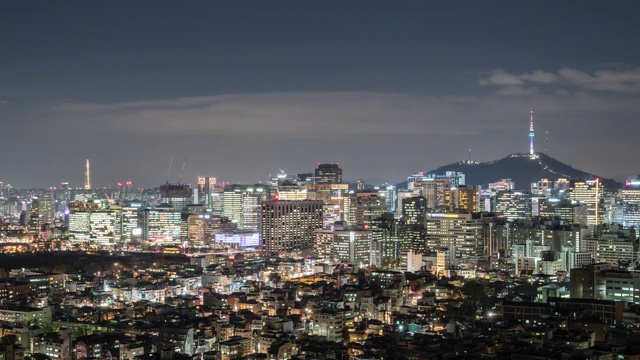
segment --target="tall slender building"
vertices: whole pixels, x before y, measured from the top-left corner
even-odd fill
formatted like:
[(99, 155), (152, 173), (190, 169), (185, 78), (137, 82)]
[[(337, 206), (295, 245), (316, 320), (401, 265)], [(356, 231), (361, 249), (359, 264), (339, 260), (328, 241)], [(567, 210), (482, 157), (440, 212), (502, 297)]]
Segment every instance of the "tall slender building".
[(530, 128), (529, 132), (530, 144), (530, 148), (529, 152), (531, 157), (533, 157), (534, 153), (534, 135), (535, 137), (533, 122), (533, 111), (531, 108), (530, 113)]
[(86, 159), (86, 164), (85, 181), (84, 188), (88, 190), (91, 189), (91, 185), (90, 168), (90, 164), (89, 159)]

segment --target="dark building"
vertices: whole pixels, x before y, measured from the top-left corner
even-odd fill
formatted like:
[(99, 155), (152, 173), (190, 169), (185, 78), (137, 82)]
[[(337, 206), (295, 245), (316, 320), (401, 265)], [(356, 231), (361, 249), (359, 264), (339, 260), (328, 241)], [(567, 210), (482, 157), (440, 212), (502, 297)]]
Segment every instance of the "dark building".
[(318, 166), (315, 170), (315, 180), (317, 184), (328, 184), (335, 183), (339, 184), (343, 182), (342, 174), (342, 170), (337, 163), (329, 163), (327, 164), (318, 164)]
[(261, 213), (262, 221), (261, 225), (262, 231), (262, 249), (269, 252), (288, 251), (292, 251), (313, 248), (313, 240), (314, 230), (322, 228), (322, 216), (323, 202), (320, 200), (294, 200), (292, 201), (266, 201), (262, 202)]

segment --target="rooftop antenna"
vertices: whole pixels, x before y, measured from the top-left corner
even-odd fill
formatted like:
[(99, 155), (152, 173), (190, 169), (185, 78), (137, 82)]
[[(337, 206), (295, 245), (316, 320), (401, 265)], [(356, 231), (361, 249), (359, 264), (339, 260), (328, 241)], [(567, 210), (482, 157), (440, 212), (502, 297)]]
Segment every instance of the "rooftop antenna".
[(170, 164), (168, 173), (167, 174), (165, 181), (168, 185), (169, 182), (169, 177), (172, 169), (174, 158), (174, 156), (171, 156)]
[(470, 163), (471, 161), (471, 149), (468, 149), (468, 159)]
[(548, 143), (549, 139), (549, 130), (545, 131), (545, 152), (548, 156), (549, 150)]

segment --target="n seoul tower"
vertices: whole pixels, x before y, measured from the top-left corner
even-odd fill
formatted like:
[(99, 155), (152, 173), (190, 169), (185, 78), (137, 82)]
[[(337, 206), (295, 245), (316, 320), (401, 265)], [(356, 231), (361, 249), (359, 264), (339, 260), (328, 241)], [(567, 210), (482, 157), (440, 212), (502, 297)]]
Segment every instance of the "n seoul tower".
[(533, 122), (533, 111), (531, 108), (530, 113), (530, 128), (529, 132), (530, 144), (530, 157), (533, 158), (534, 156), (534, 135), (535, 137)]

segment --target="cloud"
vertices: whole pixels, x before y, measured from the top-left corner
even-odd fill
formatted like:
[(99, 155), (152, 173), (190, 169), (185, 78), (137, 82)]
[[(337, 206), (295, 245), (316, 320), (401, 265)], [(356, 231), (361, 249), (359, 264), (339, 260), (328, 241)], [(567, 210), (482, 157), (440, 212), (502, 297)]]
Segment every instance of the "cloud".
[(505, 71), (501, 69), (497, 69), (492, 71), (488, 77), (484, 79), (481, 79), (479, 83), (482, 85), (505, 85), (509, 86), (516, 85), (520, 85), (524, 83), (520, 78), (514, 75), (510, 74)]
[(53, 126), (59, 126), (71, 122), (78, 128), (89, 127), (107, 132), (148, 135), (195, 135), (220, 134), (267, 137), (302, 136), (312, 138), (321, 138), (338, 134), (346, 135), (387, 134), (461, 135), (477, 133), (483, 125), (459, 126), (450, 126), (470, 116), (480, 106), (476, 97), (431, 97), (402, 94), (358, 92), (309, 92), (305, 93), (278, 93), (236, 94), (108, 104), (86, 103), (70, 103), (58, 104), (50, 109), (50, 116), (55, 119)]
[(570, 83), (579, 85), (586, 84), (594, 82), (595, 78), (592, 76), (582, 71), (576, 69), (570, 68), (563, 68), (558, 71), (559, 76)]
[(537, 70), (528, 74), (526, 73), (519, 76), (521, 79), (532, 82), (548, 84), (556, 82), (558, 78), (558, 76), (552, 73), (539, 70)]
[(506, 96), (532, 95), (536, 94), (538, 93), (538, 89), (534, 87), (511, 86), (507, 87), (505, 87), (497, 91), (496, 94)]
[(524, 73), (519, 75), (513, 74), (501, 69), (493, 70), (490, 75), (478, 81), (482, 85), (507, 86), (521, 86), (521, 89), (502, 89), (497, 93), (504, 94), (517, 94), (523, 91), (525, 85), (530, 84), (539, 84), (549, 86), (555, 85), (565, 87), (573, 87), (578, 90), (626, 93), (640, 92), (640, 68), (625, 71), (603, 70), (590, 73), (574, 68), (567, 67), (559, 69), (556, 73), (540, 70), (536, 70), (529, 73)]

